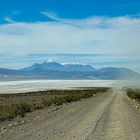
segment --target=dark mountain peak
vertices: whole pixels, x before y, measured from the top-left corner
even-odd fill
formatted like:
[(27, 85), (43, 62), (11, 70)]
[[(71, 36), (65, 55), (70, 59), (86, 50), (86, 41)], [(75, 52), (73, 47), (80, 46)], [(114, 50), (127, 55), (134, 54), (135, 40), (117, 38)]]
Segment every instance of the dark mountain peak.
[(124, 67), (106, 67), (104, 68), (99, 69), (100, 73), (101, 72), (107, 71), (105, 72), (114, 71), (118, 71), (121, 72), (119, 71), (123, 72), (121, 71), (126, 72), (128, 72), (133, 71), (129, 69)]
[(57, 66), (55, 67), (60, 66), (61, 66), (63, 65), (53, 60), (50, 59), (46, 61), (39, 65), (45, 66), (49, 66), (47, 67), (52, 66)]
[(63, 66), (61, 64), (56, 62), (52, 60), (47, 60), (49, 61), (46, 61), (40, 64), (38, 63), (36, 63), (29, 67), (22, 69), (24, 71), (34, 71), (38, 70), (42, 71), (51, 70), (57, 70)]
[(36, 64), (31, 65), (36, 67), (39, 66), (41, 65), (39, 63), (34, 63)]
[(68, 68), (68, 70), (73, 71), (84, 71), (82, 72), (90, 71), (88, 72), (92, 71), (96, 71), (97, 70), (93, 67), (89, 65), (85, 64), (81, 64), (76, 62), (77, 63), (70, 63), (64, 64), (65, 68)]

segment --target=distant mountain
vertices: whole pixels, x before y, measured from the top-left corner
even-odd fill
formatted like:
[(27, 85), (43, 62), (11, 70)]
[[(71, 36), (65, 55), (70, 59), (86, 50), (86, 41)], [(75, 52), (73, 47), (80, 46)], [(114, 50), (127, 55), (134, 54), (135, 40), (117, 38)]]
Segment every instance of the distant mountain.
[(25, 71), (30, 71), (34, 70), (35, 71), (39, 69), (40, 70), (45, 70), (43, 71), (48, 70), (54, 70), (54, 69), (58, 71), (62, 69), (64, 67), (62, 65), (56, 62), (45, 62), (41, 64), (36, 63), (33, 65), (29, 67), (22, 69), (20, 70)]
[(54, 61), (50, 61), (50, 60), (41, 64), (39, 64), (37, 63), (29, 67), (22, 69), (20, 70), (25, 71), (31, 71), (31, 70), (35, 71), (39, 69), (39, 70), (48, 71), (48, 70), (51, 71), (58, 71), (73, 72), (91, 72), (96, 71), (96, 69), (89, 65), (85, 65), (77, 63), (63, 64), (58, 63)]
[(27, 79), (25, 80), (34, 79), (104, 79), (109, 80), (114, 79), (112, 80), (119, 79), (140, 79), (140, 74), (132, 70), (125, 68), (120, 68), (110, 67), (98, 69), (96, 69), (93, 67), (89, 65), (85, 65), (77, 63), (65, 64), (61, 64), (50, 60), (40, 64), (36, 63), (29, 67), (24, 68), (19, 70), (15, 70), (5, 69), (0, 68), (0, 80), (22, 80)]
[(140, 74), (132, 70), (125, 68), (120, 68), (109, 67), (105, 68), (102, 68), (98, 70), (96, 76), (100, 79), (140, 79)]

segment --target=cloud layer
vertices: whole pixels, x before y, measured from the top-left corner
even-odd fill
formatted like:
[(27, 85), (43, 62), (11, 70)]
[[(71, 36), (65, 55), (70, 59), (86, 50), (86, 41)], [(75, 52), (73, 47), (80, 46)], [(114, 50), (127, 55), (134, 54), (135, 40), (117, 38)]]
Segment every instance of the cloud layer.
[[(53, 20), (52, 21), (28, 23), (21, 23), (15, 22), (10, 18), (6, 18), (10, 23), (0, 25), (0, 54), (3, 55), (11, 55), (11, 54), (15, 56), (19, 55), (23, 55), (47, 53), (74, 53), (81, 54), (79, 53), (94, 54), (104, 54), (109, 55), (106, 61), (117, 61), (138, 62), (140, 59), (140, 46), (139, 48), (140, 40), (140, 18), (126, 16), (124, 17), (92, 17), (84, 19), (66, 19), (60, 18), (53, 13), (43, 12), (40, 14), (44, 15)], [(102, 58), (94, 60), (97, 62), (101, 62), (104, 57), (103, 55)]]

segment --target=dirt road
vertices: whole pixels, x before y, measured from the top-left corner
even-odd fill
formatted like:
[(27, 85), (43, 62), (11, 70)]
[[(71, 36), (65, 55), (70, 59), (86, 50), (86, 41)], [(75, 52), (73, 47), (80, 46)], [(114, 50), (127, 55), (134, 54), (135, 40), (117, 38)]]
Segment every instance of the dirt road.
[(0, 140), (140, 140), (140, 114), (131, 106), (122, 90), (115, 89), (111, 92), (106, 93), (102, 94), (99, 94), (94, 97), (70, 104), (64, 106), (59, 109), (52, 110), (52, 108), (43, 110), (38, 112), (34, 113), (35, 117), (31, 120), (29, 116), (25, 117), (26, 121), (21, 125), (16, 125), (10, 128), (5, 127), (5, 132), (1, 133)]

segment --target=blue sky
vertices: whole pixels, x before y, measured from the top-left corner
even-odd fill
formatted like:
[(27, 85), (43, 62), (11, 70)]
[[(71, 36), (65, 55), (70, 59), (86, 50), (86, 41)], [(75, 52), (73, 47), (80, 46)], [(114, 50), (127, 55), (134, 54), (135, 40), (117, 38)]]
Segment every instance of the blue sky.
[[(66, 62), (72, 62), (76, 61), (80, 63), (87, 63), (97, 67), (114, 66), (118, 67), (123, 66), (134, 69), (137, 71), (140, 71), (140, 46), (139, 48), (140, 40), (140, 0), (12, 0), (0, 0), (0, 67), (11, 68), (18, 68), (38, 62), (40, 63), (50, 58), (63, 63)], [(81, 56), (75, 54), (86, 54)], [(61, 54), (73, 54), (71, 55), (63, 55)]]
[(136, 16), (140, 13), (140, 1), (138, 0), (11, 0), (1, 0), (0, 3), (0, 11), (1, 23), (5, 23), (6, 22), (2, 20), (3, 17), (8, 16), (12, 18), (17, 21), (28, 22), (41, 21), (43, 21), (50, 20), (39, 13), (43, 11), (48, 11), (57, 13), (60, 17), (64, 18), (77, 19), (81, 19), (93, 16), (111, 16), (111, 17), (131, 15)]

